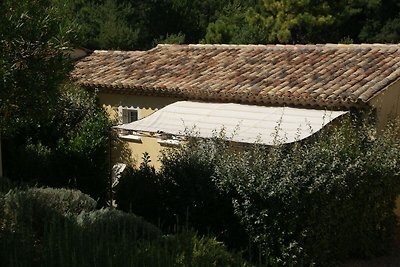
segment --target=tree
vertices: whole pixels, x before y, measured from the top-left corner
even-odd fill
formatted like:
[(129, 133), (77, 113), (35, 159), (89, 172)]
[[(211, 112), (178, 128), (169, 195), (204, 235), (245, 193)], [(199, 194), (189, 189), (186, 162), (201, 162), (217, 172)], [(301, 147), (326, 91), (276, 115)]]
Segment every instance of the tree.
[(267, 30), (263, 22), (256, 17), (253, 17), (253, 13), (249, 11), (249, 6), (243, 3), (236, 2), (225, 7), (220, 13), (215, 21), (208, 24), (207, 31), (203, 40), (201, 41), (204, 43), (217, 43), (246, 44), (267, 43), (267, 38), (266, 34)]
[(216, 20), (208, 25), (207, 33), (202, 41), (208, 43), (318, 43), (358, 42), (362, 41), (375, 42), (395, 42), (399, 39), (400, 31), (398, 24), (400, 9), (399, 4), (393, 0), (342, 0), (338, 1), (314, 0), (275, 0), (243, 1), (238, 0), (219, 13)]
[(64, 15), (68, 20), (77, 22), (80, 26), (80, 42), (82, 46), (92, 49), (112, 49), (135, 50), (149, 49), (161, 42), (174, 43), (198, 43), (205, 35), (208, 24), (216, 19), (217, 13), (221, 11), (231, 0), (157, 0), (150, 1), (146, 0), (99, 0), (95, 1), (75, 0), (68, 1), (62, 0), (51, 0), (55, 3), (63, 10)]
[(179, 14), (178, 20), (179, 24), (174, 24), (180, 27), (175, 29), (175, 32), (180, 32), (184, 33), (186, 37), (186, 41), (189, 43), (197, 43), (205, 36), (209, 23), (216, 20), (216, 15), (226, 6), (232, 1), (229, 0), (171, 0), (172, 4), (172, 8)]
[(371, 3), (365, 11), (365, 20), (360, 32), (359, 35), (360, 40), (368, 42), (374, 42), (397, 43), (400, 41), (400, 3), (395, 0), (370, 0)]
[(374, 124), (368, 122), (368, 113), (343, 119), (340, 124), (328, 126), (312, 138), (299, 142), (268, 147), (256, 145), (245, 150), (227, 153), (219, 153), (221, 159), (216, 163), (214, 179), (217, 186), (227, 194), (233, 197), (232, 202), (236, 214), (252, 239), (258, 245), (267, 265), (278, 266), (332, 266), (349, 257), (368, 257), (381, 254), (396, 236), (396, 217), (394, 213), (395, 203), (400, 191), (400, 167), (398, 159), (400, 155), (400, 143), (397, 136), (398, 126), (390, 124), (385, 131), (377, 132)]
[(11, 135), (23, 128), (28, 124), (35, 124), (40, 127), (38, 122), (49, 116), (50, 111), (54, 108), (52, 104), (57, 97), (59, 83), (66, 79), (68, 72), (72, 66), (68, 58), (67, 52), (71, 43), (75, 37), (72, 25), (65, 22), (55, 8), (51, 6), (49, 0), (23, 0), (19, 1), (5, 0), (0, 2), (0, 73), (1, 77), (0, 88), (0, 132), (4, 135)]
[(109, 121), (104, 111), (98, 106), (94, 96), (67, 82), (72, 65), (68, 53), (76, 37), (74, 23), (65, 19), (62, 13), (51, 0), (24, 0), (18, 1), (6, 0), (0, 3), (0, 69), (2, 80), (0, 84), (0, 132), (5, 140), (3, 150), (5, 154), (4, 174), (11, 179), (46, 185), (78, 188), (96, 198), (104, 199), (109, 169), (107, 163)]
[(140, 37), (143, 33), (142, 26), (134, 20), (137, 15), (132, 5), (128, 2), (111, 0), (93, 1), (83, 1), (81, 0), (69, 1), (66, 5), (64, 0), (53, 0), (63, 9), (67, 18), (72, 21), (76, 21), (79, 25), (80, 45), (90, 49), (118, 49), (131, 50), (139, 48)]
[(3, 150), (5, 155), (4, 162), (4, 169), (6, 176), (12, 179), (42, 186), (63, 187), (76, 188), (88, 194), (103, 204), (106, 197), (110, 166), (108, 161), (109, 143), (109, 133), (111, 125), (108, 117), (104, 110), (100, 107), (93, 96), (84, 90), (72, 84), (66, 84), (61, 86), (57, 109), (50, 110), (47, 120), (39, 121), (40, 127), (35, 124), (29, 124), (11, 138), (6, 139)]

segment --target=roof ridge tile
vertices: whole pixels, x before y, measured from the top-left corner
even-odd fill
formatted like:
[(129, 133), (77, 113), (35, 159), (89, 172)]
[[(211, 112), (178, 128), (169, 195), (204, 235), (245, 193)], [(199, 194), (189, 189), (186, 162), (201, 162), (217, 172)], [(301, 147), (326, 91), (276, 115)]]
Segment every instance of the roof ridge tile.
[(325, 44), (247, 44), (249, 45), (241, 44), (159, 44), (154, 48), (175, 48), (179, 49), (186, 48), (225, 48), (238, 49), (236, 48), (245, 49), (251, 49), (255, 48), (264, 49), (272, 48), (281, 49), (285, 49), (292, 48), (290, 49), (307, 48), (321, 49), (324, 48), (349, 48), (353, 49), (362, 48), (396, 48), (400, 49), (400, 44), (394, 44), (372, 43), (359, 43), (353, 44), (331, 43), (327, 43)]

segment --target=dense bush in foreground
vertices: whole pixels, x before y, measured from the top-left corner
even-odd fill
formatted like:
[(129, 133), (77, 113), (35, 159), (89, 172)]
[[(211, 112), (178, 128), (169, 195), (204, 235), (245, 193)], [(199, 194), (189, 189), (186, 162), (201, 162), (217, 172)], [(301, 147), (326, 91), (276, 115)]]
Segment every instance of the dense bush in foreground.
[(231, 201), (231, 197), (217, 187), (212, 177), (215, 171), (215, 167), (219, 157), (220, 147), (225, 145), (217, 140), (209, 141), (192, 140), (183, 149), (173, 149), (165, 152), (161, 157), (162, 169), (158, 172), (146, 161), (137, 169), (128, 169), (123, 175), (117, 187), (116, 200), (119, 209), (126, 211), (131, 211), (161, 226), (164, 231), (174, 231), (178, 227), (188, 227), (193, 228), (202, 235), (211, 233), (230, 246), (237, 248), (247, 247), (248, 237), (239, 221), (235, 216)]
[(252, 238), (260, 247), (263, 253), (270, 262), (280, 265), (294, 264), (309, 265), (327, 265), (350, 256), (369, 256), (381, 253), (393, 235), (396, 221), (393, 212), (396, 198), (399, 194), (400, 175), (400, 143), (394, 134), (390, 134), (391, 129), (384, 133), (377, 133), (372, 126), (360, 125), (354, 121), (346, 121), (339, 127), (332, 128), (308, 142), (270, 148), (257, 147), (237, 154), (226, 154), (217, 165), (216, 170), (217, 183), (221, 189), (233, 196), (232, 200), (236, 213)]
[(136, 169), (129, 167), (123, 174), (118, 184), (115, 197), (118, 204), (118, 208), (127, 212), (133, 212), (138, 215), (157, 225), (161, 216), (163, 202), (160, 195), (161, 189), (160, 177), (159, 176), (154, 168), (148, 164), (149, 158), (145, 157), (144, 161), (138, 169)]
[[(393, 236), (396, 220), (393, 210), (396, 196), (400, 195), (400, 142), (393, 133), (398, 130), (391, 128), (384, 132), (376, 132), (371, 124), (349, 120), (339, 125), (329, 127), (306, 141), (272, 147), (258, 145), (235, 147), (217, 140), (190, 140), (179, 149), (166, 152), (162, 159), (163, 165), (159, 173), (152, 172), (149, 176), (139, 169), (123, 178), (124, 191), (128, 192), (149, 181), (161, 203), (159, 221), (173, 222), (172, 218), (180, 218), (175, 223), (186, 224), (199, 231), (209, 231), (226, 241), (236, 241), (233, 245), (238, 248), (246, 248), (251, 244), (264, 263), (280, 266), (295, 265), (330, 265), (354, 256), (361, 257), (376, 255), (382, 253)], [(132, 199), (119, 199), (128, 203), (121, 203), (123, 208), (128, 206), (146, 208), (152, 197), (141, 198), (140, 192)], [(244, 229), (251, 239), (236, 237)]]
[(96, 204), (94, 200), (78, 191), (44, 188), (30, 188), (23, 190), (13, 189), (7, 193), (0, 193), (0, 265), (9, 267), (22, 266), (49, 266), (53, 267), (90, 266), (111, 267), (128, 266), (248, 266), (239, 255), (229, 253), (222, 243), (218, 242), (213, 238), (201, 238), (190, 232), (182, 232), (176, 235), (164, 236), (158, 228), (133, 214), (111, 209), (94, 210)]
[(28, 123), (16, 134), (3, 140), (4, 165), (4, 175), (15, 181), (21, 181), (42, 186), (75, 188), (89, 195), (103, 204), (106, 197), (109, 169), (108, 161), (109, 137), (110, 122), (106, 113), (98, 105), (95, 97), (82, 89), (70, 84), (60, 86), (56, 106), (52, 108), (48, 119), (36, 122)]

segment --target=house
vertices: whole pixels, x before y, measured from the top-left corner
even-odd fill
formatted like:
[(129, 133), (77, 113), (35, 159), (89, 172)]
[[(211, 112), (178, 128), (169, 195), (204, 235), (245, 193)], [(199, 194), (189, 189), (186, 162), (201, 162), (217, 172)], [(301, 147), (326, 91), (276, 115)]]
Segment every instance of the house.
[[(71, 77), (79, 84), (91, 90), (97, 91), (100, 102), (119, 126), (121, 139), (131, 152), (137, 164), (143, 152), (149, 152), (157, 168), (155, 159), (163, 147), (176, 145), (185, 134), (185, 129), (193, 129), (202, 137), (208, 137), (223, 127), (227, 135), (239, 143), (250, 143), (256, 140), (266, 144), (272, 144), (277, 136), (270, 137), (278, 123), (283, 136), (278, 136), (285, 142), (292, 142), (308, 137), (333, 120), (355, 109), (374, 110), (379, 127), (383, 127), (388, 119), (400, 116), (400, 45), (372, 44), (346, 45), (334, 44), (318, 45), (160, 45), (148, 51), (95, 51), (77, 63)], [(117, 155), (124, 154), (120, 148)]]

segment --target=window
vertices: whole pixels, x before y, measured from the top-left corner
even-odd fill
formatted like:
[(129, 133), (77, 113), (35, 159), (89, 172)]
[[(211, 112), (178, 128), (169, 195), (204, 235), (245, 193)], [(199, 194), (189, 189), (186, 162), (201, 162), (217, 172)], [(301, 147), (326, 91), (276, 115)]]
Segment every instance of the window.
[(138, 120), (139, 119), (140, 119), (139, 109), (134, 107), (125, 107), (119, 106), (118, 109), (119, 124), (124, 124), (133, 122)]
[(123, 112), (123, 123), (128, 123), (139, 120), (138, 119), (138, 111), (136, 110), (124, 109)]
[[(119, 106), (118, 109), (118, 120), (119, 124), (124, 124), (133, 122), (138, 120), (140, 117), (139, 109), (134, 107)], [(140, 134), (133, 131), (125, 130), (119, 130), (118, 133), (119, 137), (134, 142), (141, 142), (141, 136)]]

